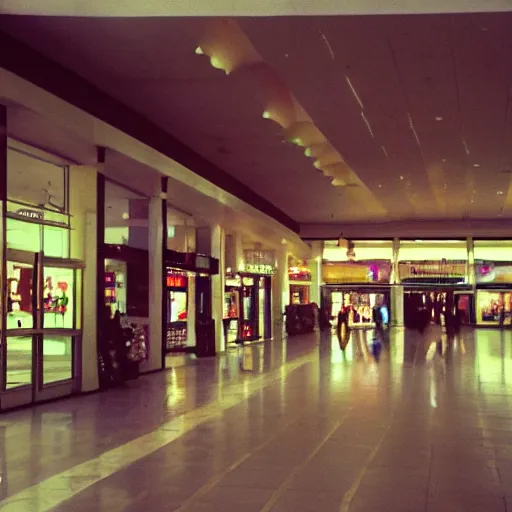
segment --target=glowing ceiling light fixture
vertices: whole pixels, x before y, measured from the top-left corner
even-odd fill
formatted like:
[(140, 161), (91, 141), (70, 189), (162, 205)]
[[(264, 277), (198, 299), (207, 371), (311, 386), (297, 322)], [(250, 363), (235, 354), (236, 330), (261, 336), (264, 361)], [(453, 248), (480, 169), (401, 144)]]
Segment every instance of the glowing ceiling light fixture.
[(293, 144), (297, 146), (304, 146), (304, 144), (303, 140), (299, 137), (294, 137), (289, 141)]
[(479, 168), (482, 166), (480, 164), (476, 163), (473, 165), (475, 168)]
[(129, 213), (125, 212), (123, 213), (122, 214), (122, 219), (127, 220), (131, 217), (130, 216)]
[(319, 160), (316, 160), (313, 165), (314, 165), (315, 168), (321, 170), (321, 164)]
[(228, 76), (230, 70), (226, 69), (226, 68), (224, 63), (216, 56), (212, 56), (210, 59), (210, 64), (211, 64), (213, 68), (224, 71)]
[(306, 157), (311, 157), (313, 156), (313, 152), (311, 148), (309, 147), (306, 148), (304, 153)]
[(199, 45), (195, 50), (195, 54), (198, 55), (204, 55), (204, 53), (201, 47)]
[(264, 111), (262, 114), (262, 118), (265, 119), (271, 119), (271, 113), (268, 111)]
[(404, 180), (404, 176), (402, 175), (400, 175), (399, 178), (402, 182)]
[(443, 121), (443, 117), (441, 116), (436, 116), (435, 119), (437, 122)]
[(497, 193), (497, 195), (501, 195), (500, 196), (504, 195), (504, 191), (500, 190), (498, 190)]

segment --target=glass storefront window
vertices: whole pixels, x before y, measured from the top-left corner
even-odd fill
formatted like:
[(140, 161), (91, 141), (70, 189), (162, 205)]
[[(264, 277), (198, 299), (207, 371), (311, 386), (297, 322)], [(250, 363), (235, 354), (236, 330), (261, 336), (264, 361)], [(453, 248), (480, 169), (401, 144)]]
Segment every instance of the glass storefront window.
[(29, 329), (34, 327), (33, 306), (33, 286), (34, 266), (29, 264), (7, 261), (7, 329)]
[(512, 292), (486, 291), (478, 291), (476, 297), (476, 307), (477, 323), (482, 324), (495, 324), (504, 323), (511, 318), (512, 312)]
[(69, 258), (69, 230), (64, 228), (45, 225), (43, 228), (43, 249), (45, 256), (63, 258)]
[(32, 355), (33, 349), (32, 336), (13, 336), (6, 339), (7, 349), (6, 372), (6, 389), (11, 389), (22, 386), (30, 385), (32, 382)]
[(44, 321), (44, 328), (61, 328), (72, 329), (75, 327), (74, 322), (74, 285), (75, 273), (74, 269), (54, 267), (44, 267), (43, 301)]
[(7, 247), (11, 249), (22, 250), (32, 252), (39, 252), (41, 248), (41, 225), (8, 218), (6, 219), (7, 239)]
[(73, 365), (73, 338), (68, 336), (61, 336), (49, 335), (43, 337), (43, 383), (47, 384), (71, 379), (73, 374), (72, 363)]
[(127, 290), (127, 264), (119, 260), (106, 259), (105, 262), (105, 305), (110, 306), (112, 317), (117, 310), (122, 314), (126, 314), (127, 310), (127, 298), (126, 294)]

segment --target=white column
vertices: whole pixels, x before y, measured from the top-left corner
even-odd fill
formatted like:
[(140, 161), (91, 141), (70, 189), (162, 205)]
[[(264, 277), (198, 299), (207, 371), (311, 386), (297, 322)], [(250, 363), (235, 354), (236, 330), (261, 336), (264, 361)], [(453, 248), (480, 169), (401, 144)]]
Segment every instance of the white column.
[(315, 241), (311, 243), (312, 253), (311, 258), (308, 262), (308, 267), (311, 273), (311, 279), (310, 302), (316, 304), (319, 308), (321, 304), (322, 267), (323, 247), (323, 241)]
[(187, 347), (196, 347), (196, 331), (195, 327), (196, 315), (196, 288), (195, 277), (193, 274), (189, 274), (188, 278), (187, 311), (187, 341), (186, 343)]
[(162, 350), (163, 336), (162, 325), (163, 321), (162, 314), (162, 295), (164, 283), (162, 253), (163, 233), (162, 210), (162, 199), (159, 197), (154, 197), (149, 200), (149, 211), (148, 219), (150, 228), (147, 235), (148, 242), (149, 264), (149, 318), (148, 322), (149, 340), (149, 357), (147, 361), (143, 362), (140, 366), (141, 373), (157, 370), (162, 368)]
[(224, 296), (225, 290), (225, 231), (220, 225), (216, 225), (211, 228), (211, 256), (219, 260), (219, 274), (212, 276), (211, 282), (212, 288), (212, 317), (215, 323), (215, 342), (216, 352), (225, 352), (225, 343), (223, 323)]
[(467, 237), (467, 254), (468, 266), (467, 270), (468, 276), (468, 284), (474, 286), (476, 282), (475, 269), (474, 246), (474, 242), (472, 237)]
[[(82, 320), (81, 378), (80, 388), (82, 392), (93, 391), (99, 387), (98, 375), (97, 342), (97, 293), (103, 293), (103, 290), (97, 290), (97, 173), (96, 167), (88, 166), (71, 166), (69, 172), (69, 196), (71, 229), (70, 238), (70, 252), (71, 258), (83, 260), (85, 267), (83, 273), (82, 302), (81, 316)], [(77, 306), (76, 314), (80, 311)]]
[(400, 326), (404, 325), (404, 292), (403, 287), (400, 283), (399, 268), (399, 254), (400, 242), (399, 238), (393, 238), (393, 255), (391, 264), (392, 266), (392, 270), (390, 278), (391, 288), (391, 325)]
[(272, 339), (281, 339), (284, 332), (284, 312), (286, 307), (289, 303), (289, 297), (288, 260), (288, 252), (286, 243), (281, 246), (276, 252), (276, 270), (272, 280), (272, 304), (273, 324)]

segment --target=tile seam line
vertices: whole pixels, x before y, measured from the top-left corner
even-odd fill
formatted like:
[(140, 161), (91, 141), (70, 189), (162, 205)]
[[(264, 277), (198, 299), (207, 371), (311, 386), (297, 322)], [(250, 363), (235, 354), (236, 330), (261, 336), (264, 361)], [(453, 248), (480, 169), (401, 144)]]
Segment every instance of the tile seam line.
[(239, 467), (239, 466), (253, 455), (276, 439), (279, 435), (283, 434), (286, 430), (305, 416), (305, 413), (301, 413), (292, 420), (286, 423), (286, 425), (278, 429), (268, 438), (253, 449), (238, 459), (218, 474), (214, 476), (204, 485), (199, 489), (177, 508), (172, 512), (185, 512), (191, 508), (195, 503), (199, 499), (212, 489), (226, 476), (232, 471)]
[(340, 427), (346, 420), (350, 414), (351, 410), (349, 409), (340, 420), (336, 421), (333, 427), (329, 431), (326, 436), (323, 437), (319, 443), (311, 452), (301, 464), (295, 466), (294, 468), (277, 490), (273, 492), (269, 500), (259, 512), (270, 512), (271, 510), (287, 489), (287, 486), (299, 472), (302, 469), (310, 462), (331, 437), (335, 431), (339, 429)]
[[(218, 401), (212, 401), (203, 408), (214, 407), (217, 403), (217, 410), (213, 413), (207, 413), (194, 421), (193, 412), (200, 409), (191, 410), (190, 426), (185, 424), (179, 435), (173, 434), (167, 440), (158, 442), (141, 456), (133, 457), (129, 460), (117, 464), (116, 469), (108, 474), (102, 475), (95, 474), (91, 481), (75, 489), (66, 499), (54, 499), (54, 502), (37, 508), (37, 512), (47, 512), (68, 501), (83, 491), (149, 455), (170, 444), (191, 431), (210, 420), (220, 416), (227, 411), (240, 404), (263, 389), (271, 386), (288, 377), (293, 372), (312, 362), (314, 355), (308, 354), (303, 361), (290, 363), (290, 367), (283, 366), (273, 371), (280, 373), (284, 367), (288, 371), (283, 375), (269, 376), (269, 382), (255, 387), (248, 396), (240, 397), (226, 400), (226, 405), (218, 411)], [(73, 477), (76, 472), (93, 465), (89, 474), (94, 471), (94, 466), (100, 463), (102, 458), (114, 457), (119, 451), (128, 450), (127, 445), (140, 443), (156, 435), (169, 434), (169, 430), (162, 428), (171, 426), (170, 423), (186, 421), (188, 412), (173, 419), (154, 430), (113, 449), (107, 451), (94, 458), (55, 474), (0, 501), (0, 510), (7, 507), (26, 501), (32, 502), (40, 489), (59, 479)], [(55, 488), (46, 490), (58, 491), (61, 489)]]
[(394, 413), (382, 436), (368, 457), (353, 483), (349, 489), (345, 494), (339, 508), (339, 512), (349, 512), (354, 498), (366, 473), (369, 466), (375, 458), (391, 428), (393, 423)]

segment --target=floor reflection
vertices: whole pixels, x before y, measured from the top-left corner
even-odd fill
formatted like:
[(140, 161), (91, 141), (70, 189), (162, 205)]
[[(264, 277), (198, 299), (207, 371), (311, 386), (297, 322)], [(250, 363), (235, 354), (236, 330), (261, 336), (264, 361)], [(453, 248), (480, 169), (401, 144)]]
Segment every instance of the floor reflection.
[[(220, 474), (240, 459), (254, 465), (235, 474), (226, 489), (256, 478), (256, 485), (278, 486), (279, 471), (293, 475), (287, 485), (299, 490), (314, 484), (331, 495), (349, 477), (347, 472), (365, 463), (369, 454), (375, 452), (375, 478), (384, 486), (408, 464), (432, 464), (435, 485), (446, 485), (436, 472), (450, 468), (460, 476), (457, 460), (474, 460), (476, 469), (497, 463), (484, 455), (479, 459), (463, 436), (477, 436), (480, 447), (488, 445), (493, 434), (512, 446), (512, 434), (508, 435), (512, 414), (508, 412), (512, 386), (512, 331), (466, 329), (452, 339), (434, 326), (423, 333), (402, 329), (379, 332), (359, 329), (343, 332), (341, 338), (329, 332), (239, 347), (213, 359), (169, 358), (172, 368), (163, 373), (146, 376), (109, 392), (74, 398), (0, 416), (0, 498), (31, 499), (31, 510), (50, 510), (41, 506), (44, 495), (55, 506), (65, 499), (73, 499), (56, 510), (107, 510), (144, 510), (162, 510), (177, 508), (211, 479), (222, 482)], [(339, 510), (342, 497), (337, 495), (334, 506), (317, 504), (315, 510)], [(324, 450), (320, 445), (338, 422), (341, 426)], [(443, 459), (446, 445), (458, 452), (457, 459)], [(240, 496), (229, 495), (240, 511), (248, 508)], [(334, 467), (333, 475), (345, 463), (337, 481), (321, 468)], [(389, 427), (383, 454), (378, 447), (383, 431)], [(293, 501), (290, 510), (301, 510), (301, 500)], [(397, 509), (386, 501), (382, 509)], [(476, 477), (470, 481), (472, 488), (480, 481)], [(509, 453), (500, 448), (497, 452), (502, 457)], [(480, 510), (495, 510), (488, 503)], [(293, 470), (303, 464), (305, 473)], [(366, 509), (377, 510), (373, 503)], [(382, 464), (389, 466), (381, 473)]]

